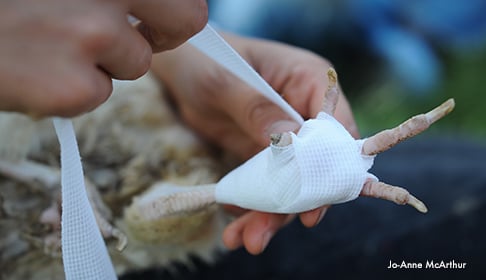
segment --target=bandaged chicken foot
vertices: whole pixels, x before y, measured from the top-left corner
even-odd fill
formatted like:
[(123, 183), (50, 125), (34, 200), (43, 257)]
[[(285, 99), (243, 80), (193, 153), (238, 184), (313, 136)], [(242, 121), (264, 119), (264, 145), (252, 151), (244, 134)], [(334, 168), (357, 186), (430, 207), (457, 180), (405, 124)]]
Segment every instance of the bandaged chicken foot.
[[(141, 212), (145, 212), (148, 218), (154, 219), (183, 212), (188, 212), (202, 209), (208, 205), (216, 202), (215, 195), (217, 185), (205, 185), (207, 186), (187, 187), (180, 187), (179, 190), (168, 194), (164, 194), (149, 201), (138, 201)], [(425, 130), (433, 123), (452, 111), (455, 102), (451, 99), (426, 114), (419, 115), (408, 120), (398, 127), (381, 132), (369, 138), (364, 141), (356, 140), (356, 145), (361, 145), (357, 151), (364, 158), (369, 156), (373, 156), (388, 149), (398, 143), (406, 139), (414, 136)], [(427, 209), (425, 204), (409, 193), (406, 189), (375, 181), (369, 177), (361, 187), (360, 195), (388, 200), (400, 204), (408, 204), (412, 206), (422, 213), (426, 213)], [(337, 75), (333, 68), (328, 70), (329, 87), (324, 98), (324, 103), (322, 107), (322, 112), (332, 116), (337, 105), (339, 94), (337, 79)], [(284, 147), (292, 144), (293, 136), (290, 132), (271, 134), (271, 145), (278, 147)], [(340, 167), (326, 166), (321, 167), (329, 169)], [(323, 136), (327, 136), (326, 131), (322, 131)], [(316, 157), (321, 156), (316, 153)]]
[[(397, 127), (380, 132), (373, 136), (366, 139), (363, 144), (362, 153), (364, 155), (372, 156), (387, 150), (395, 145), (424, 131), (432, 124), (452, 111), (455, 105), (454, 99), (450, 99), (439, 106), (427, 113), (414, 116)], [(402, 205), (407, 203), (423, 213), (427, 213), (427, 209), (424, 203), (409, 193), (406, 189), (371, 180), (367, 180), (364, 185), (360, 195), (378, 198), (388, 200)], [(337, 81), (337, 74), (332, 67), (327, 71), (329, 82), (329, 86), (324, 98), (324, 103), (321, 111), (333, 116), (337, 104), (339, 92)], [(280, 133), (271, 136), (272, 145), (283, 147), (291, 144), (291, 137), (289, 133)]]

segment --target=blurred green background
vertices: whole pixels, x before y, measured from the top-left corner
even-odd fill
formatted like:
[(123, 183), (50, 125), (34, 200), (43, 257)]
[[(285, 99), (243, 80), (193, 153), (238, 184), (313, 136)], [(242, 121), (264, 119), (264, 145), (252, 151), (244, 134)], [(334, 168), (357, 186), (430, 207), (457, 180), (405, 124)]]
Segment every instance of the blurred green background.
[[(486, 143), (486, 59), (486, 49), (466, 53), (443, 55), (442, 59), (443, 63), (444, 76), (441, 83), (435, 88), (426, 94), (418, 95), (410, 94), (391, 80), (383, 81), (370, 85), (362, 90), (351, 87), (350, 92), (346, 93), (349, 97), (362, 136), (366, 136), (383, 129), (395, 126), (413, 115), (426, 112), (450, 98), (455, 98), (456, 106), (453, 112), (435, 124), (428, 130), (426, 134), (451, 134), (473, 138)], [(345, 92), (347, 86), (343, 85)]]

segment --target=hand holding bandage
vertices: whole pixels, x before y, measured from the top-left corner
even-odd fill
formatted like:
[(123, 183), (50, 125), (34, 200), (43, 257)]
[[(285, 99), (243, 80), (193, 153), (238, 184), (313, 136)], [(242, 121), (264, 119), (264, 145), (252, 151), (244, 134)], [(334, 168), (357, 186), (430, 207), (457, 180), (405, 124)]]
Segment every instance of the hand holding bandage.
[(426, 213), (427, 209), (425, 205), (403, 188), (392, 186), (379, 181), (366, 171), (372, 166), (372, 160), (375, 155), (388, 149), (400, 142), (416, 135), (425, 130), (433, 123), (452, 111), (455, 105), (452, 98), (430, 112), (413, 117), (396, 128), (383, 131), (364, 140), (354, 140), (344, 128), (332, 117), (338, 100), (337, 75), (331, 67), (328, 72), (330, 87), (326, 93), (323, 110), (316, 119), (306, 121), (297, 136), (289, 132), (278, 135), (273, 144), (227, 175), (215, 185), (209, 185), (187, 191), (178, 191), (168, 195), (147, 200), (139, 205), (141, 212), (146, 213), (146, 219), (157, 219), (163, 216), (201, 209), (212, 203), (230, 203), (251, 209), (275, 213), (295, 213), (311, 210), (324, 205), (340, 203), (354, 199), (359, 195), (389, 200), (399, 204), (409, 204), (421, 212)]

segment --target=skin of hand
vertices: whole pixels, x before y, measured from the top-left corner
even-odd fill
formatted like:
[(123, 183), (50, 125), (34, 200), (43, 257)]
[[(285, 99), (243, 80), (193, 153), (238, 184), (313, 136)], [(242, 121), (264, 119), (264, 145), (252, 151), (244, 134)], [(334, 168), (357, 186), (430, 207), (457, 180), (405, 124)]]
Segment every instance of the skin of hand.
[[(202, 29), (207, 21), (207, 5), (205, 0), (49, 0), (42, 1), (29, 0), (0, 0), (0, 110), (22, 112), (37, 117), (56, 115), (68, 117), (77, 115), (93, 109), (108, 98), (112, 90), (111, 78), (122, 79), (134, 79), (144, 74), (149, 69), (153, 52), (158, 52), (174, 48)], [(140, 20), (135, 26), (129, 23), (127, 15), (131, 15)]]
[[(235, 154), (244, 161), (270, 144), (269, 136), (273, 133), (298, 130), (299, 125), (278, 107), (230, 73), (202, 54), (189, 44), (185, 44), (176, 49), (156, 55), (151, 69), (161, 80), (170, 93), (183, 118), (192, 127), (204, 138)], [(225, 38), (274, 89), (306, 119), (315, 117), (321, 109), (325, 92), (328, 86), (327, 71), (331, 64), (324, 59), (308, 51), (275, 42), (246, 38), (224, 33)], [(234, 249), (243, 245), (251, 254), (260, 254), (278, 229), (287, 224), (295, 215), (272, 214), (246, 210), (228, 205), (227, 210), (239, 217), (226, 227), (222, 240), (228, 248)], [(335, 116), (355, 138), (359, 136), (352, 112), (346, 98), (341, 94), (337, 107)], [(299, 214), (302, 223), (309, 228), (318, 224), (329, 207), (325, 207)]]

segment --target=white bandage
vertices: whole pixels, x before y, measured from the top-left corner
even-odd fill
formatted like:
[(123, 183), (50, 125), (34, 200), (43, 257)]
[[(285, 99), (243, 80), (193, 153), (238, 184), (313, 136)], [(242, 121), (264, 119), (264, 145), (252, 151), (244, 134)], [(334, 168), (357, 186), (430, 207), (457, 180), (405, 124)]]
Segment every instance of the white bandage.
[(65, 276), (66, 280), (77, 279), (81, 279), (106, 280), (117, 279), (117, 277), (105, 244), (99, 229), (85, 189), (84, 176), (82, 165), (74, 130), (71, 120), (67, 119), (54, 118), (53, 121), (60, 145), (61, 153), (61, 162), (62, 207), (61, 235), (62, 249), (62, 253)]
[(321, 206), (346, 202), (357, 198), (366, 180), (370, 178), (376, 180), (376, 177), (367, 172), (373, 164), (374, 156), (366, 156), (361, 154), (363, 140), (355, 140), (337, 120), (325, 113), (320, 113), (317, 118), (306, 121), (297, 135), (292, 134), (292, 144), (284, 147), (270, 146), (225, 176), (216, 186), (216, 200), (220, 203), (236, 205), (243, 208), (276, 213), (298, 213), (314, 209)]

